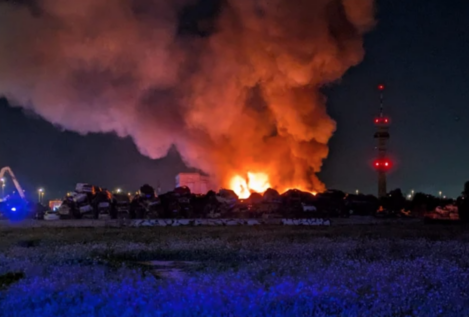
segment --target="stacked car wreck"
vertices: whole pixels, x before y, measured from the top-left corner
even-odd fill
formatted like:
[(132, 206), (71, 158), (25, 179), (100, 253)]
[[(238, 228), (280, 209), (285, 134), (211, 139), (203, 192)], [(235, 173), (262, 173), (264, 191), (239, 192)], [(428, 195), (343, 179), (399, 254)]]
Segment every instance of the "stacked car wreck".
[[(56, 212), (48, 211), (42, 218), (46, 220), (91, 218), (96, 219), (103, 217), (114, 219), (268, 219), (323, 219), (355, 215), (368, 216), (372, 215), (379, 218), (410, 218), (415, 216), (429, 220), (459, 220), (458, 207), (462, 203), (447, 199), (438, 199), (429, 195), (417, 193), (412, 201), (405, 199), (399, 189), (390, 192), (386, 197), (379, 199), (371, 195), (347, 194), (339, 190), (328, 190), (322, 193), (312, 193), (294, 189), (281, 193), (274, 189), (270, 188), (263, 193), (252, 192), (248, 198), (240, 199), (233, 190), (222, 189), (217, 192), (210, 190), (206, 194), (192, 193), (189, 186), (180, 186), (169, 192), (159, 195), (151, 185), (144, 184), (135, 195), (116, 193), (112, 193), (106, 189), (85, 183), (78, 183), (73, 193), (68, 194)], [(422, 215), (418, 214), (419, 210), (425, 211)]]
[(338, 190), (328, 190), (322, 193), (313, 193), (292, 189), (281, 194), (271, 187), (261, 194), (253, 191), (247, 199), (240, 199), (233, 190), (222, 189), (217, 192), (210, 190), (204, 194), (200, 191), (213, 187), (206, 177), (197, 177), (192, 174), (180, 174), (176, 182), (179, 186), (167, 193), (158, 195), (152, 186), (144, 184), (135, 195), (111, 192), (104, 188), (86, 183), (78, 183), (72, 193), (67, 194), (58, 208), (55, 199), (49, 206), (50, 210), (40, 202), (34, 204), (27, 200), (20, 185), (9, 167), (0, 169), (0, 176), (9, 171), (18, 193), (17, 195), (8, 195), (0, 199), (0, 218), (7, 218), (11, 220), (19, 220), (30, 218), (52, 220), (108, 217), (112, 219), (186, 219), (203, 218), (207, 219), (224, 218), (253, 219), (260, 218), (305, 219), (339, 217), (348, 217), (352, 215), (374, 216), (380, 218), (421, 218), (431, 222), (437, 221), (454, 222), (460, 221), (469, 223), (469, 182), (466, 183), (462, 195), (456, 200), (444, 197), (437, 197), (418, 192), (412, 195), (412, 200), (406, 199), (399, 187), (391, 191), (384, 197), (378, 198), (372, 195), (348, 194)]
[(113, 218), (117, 217), (116, 211), (113, 207), (113, 195), (107, 190), (99, 187), (84, 183), (78, 183), (75, 188), (75, 191), (68, 195), (67, 196), (62, 203), (57, 212), (60, 217), (66, 218), (79, 219), (86, 215), (91, 215), (94, 219), (98, 219), (101, 214), (106, 214)]
[[(191, 193), (190, 188), (185, 186), (176, 188), (172, 191), (158, 196), (153, 187), (147, 184), (143, 185), (135, 195), (119, 193), (113, 193), (100, 187), (84, 183), (77, 184), (73, 193), (68, 194), (57, 211), (58, 217), (68, 219), (79, 219), (84, 217), (96, 219), (105, 216), (114, 219), (118, 218), (135, 219), (154, 219), (165, 218), (169, 219), (196, 218), (264, 218), (299, 217), (308, 218), (318, 216), (341, 215), (344, 208), (344, 195), (335, 196), (328, 193), (315, 195), (297, 190), (290, 190), (282, 194), (274, 189), (269, 189), (262, 194), (252, 193), (248, 199), (239, 199), (233, 190), (222, 189), (217, 192), (211, 191), (203, 195)], [(53, 220), (49, 212), (48, 217)]]

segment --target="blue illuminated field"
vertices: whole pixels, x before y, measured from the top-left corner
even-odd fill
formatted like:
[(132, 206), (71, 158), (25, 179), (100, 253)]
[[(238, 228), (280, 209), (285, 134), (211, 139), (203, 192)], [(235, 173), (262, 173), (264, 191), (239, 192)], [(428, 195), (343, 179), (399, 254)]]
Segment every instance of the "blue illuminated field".
[[(460, 229), (401, 225), (397, 226), (308, 228), (293, 227), (257, 228), (183, 228), (111, 229), (97, 228), (65, 229), (44, 228), (34, 229), (2, 229), (0, 263), (0, 310), (3, 316), (439, 316), (469, 316), (469, 255), (466, 242), (468, 236)], [(177, 261), (168, 267), (166, 272), (158, 267), (140, 263), (146, 261)]]

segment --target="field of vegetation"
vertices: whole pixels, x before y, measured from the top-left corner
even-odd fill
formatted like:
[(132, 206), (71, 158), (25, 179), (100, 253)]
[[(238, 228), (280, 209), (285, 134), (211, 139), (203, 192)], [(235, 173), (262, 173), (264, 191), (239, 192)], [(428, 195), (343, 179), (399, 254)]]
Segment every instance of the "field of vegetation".
[(394, 224), (320, 227), (231, 227), (196, 228), (1, 228), (0, 236), (0, 310), (4, 316), (302, 316), (469, 316), (469, 230), (458, 226), (426, 226), (422, 224)]

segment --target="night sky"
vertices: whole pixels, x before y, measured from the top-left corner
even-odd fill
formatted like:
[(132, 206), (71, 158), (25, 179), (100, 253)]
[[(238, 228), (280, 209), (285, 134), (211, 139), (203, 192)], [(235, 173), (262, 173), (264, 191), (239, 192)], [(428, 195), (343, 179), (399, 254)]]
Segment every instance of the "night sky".
[[(466, 59), (469, 54), (469, 2), (462, 0), (414, 0), (410, 1), (380, 0), (378, 4), (377, 27), (365, 37), (366, 56), (361, 64), (349, 70), (341, 81), (325, 89), (328, 99), (329, 114), (337, 121), (337, 131), (330, 143), (330, 154), (319, 177), (331, 188), (376, 194), (377, 176), (370, 165), (376, 154), (375, 149), (373, 118), (379, 112), (379, 97), (376, 87), (381, 82), (386, 85), (385, 110), (393, 120), (389, 149), (395, 165), (388, 179), (388, 189), (400, 187), (406, 194), (412, 189), (437, 195), (440, 190), (447, 196), (458, 196), (465, 181), (469, 179), (469, 148), (467, 144), (469, 137), (469, 64)], [(3, 98), (0, 102), (0, 166), (11, 166), (28, 193), (35, 192), (38, 187), (45, 187), (48, 198), (60, 197), (73, 188), (76, 182), (91, 182), (111, 189), (120, 188), (127, 191), (134, 191), (146, 181), (155, 186), (160, 182), (163, 192), (172, 189), (175, 174), (188, 170), (175, 150), (171, 151), (166, 158), (154, 161), (142, 156), (130, 139), (121, 139), (113, 135), (91, 135), (83, 136), (70, 132), (64, 132), (34, 115), (17, 108), (11, 108)]]

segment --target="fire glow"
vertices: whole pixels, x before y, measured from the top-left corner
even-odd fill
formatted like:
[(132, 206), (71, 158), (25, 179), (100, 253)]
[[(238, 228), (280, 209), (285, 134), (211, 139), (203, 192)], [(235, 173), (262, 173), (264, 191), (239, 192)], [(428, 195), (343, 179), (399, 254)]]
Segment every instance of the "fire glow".
[[(178, 1), (150, 0), (130, 1), (87, 0), (83, 1), (37, 1), (41, 13), (32, 15), (30, 1), (0, 1), (0, 20), (8, 22), (8, 29), (0, 31), (0, 92), (15, 104), (31, 110), (61, 129), (81, 133), (115, 133), (120, 137), (132, 139), (141, 153), (153, 159), (165, 157), (174, 147), (187, 165), (213, 177), (219, 186), (231, 188), (243, 198), (254, 192), (262, 193), (270, 187), (281, 193), (289, 189), (323, 192), (326, 188), (317, 175), (329, 154), (328, 143), (336, 129), (336, 122), (329, 116), (321, 87), (337, 81), (349, 68), (358, 64), (364, 56), (363, 35), (374, 26), (374, 0), (308, 0), (298, 1), (276, 0), (265, 1), (235, 0), (221, 1), (216, 13), (206, 18), (203, 1), (182, 0)], [(183, 32), (179, 32), (180, 25), (191, 25)], [(202, 24), (205, 36), (200, 38)]]
[[(240, 199), (247, 199), (252, 193), (256, 193), (263, 194), (267, 189), (272, 188), (270, 183), (268, 174), (261, 172), (253, 173), (255, 172), (248, 172), (246, 179), (239, 175), (234, 176), (230, 181), (230, 188), (237, 194)], [(289, 190), (296, 189), (301, 191), (308, 192), (315, 196), (317, 195), (317, 191), (313, 191), (307, 190), (302, 186), (297, 186), (293, 188), (288, 187), (281, 190), (280, 193), (283, 193)]]
[(238, 175), (234, 176), (231, 180), (230, 184), (230, 188), (237, 194), (239, 198), (244, 199), (248, 198), (252, 192), (263, 193), (271, 187), (267, 173), (258, 173), (248, 172), (246, 179)]

